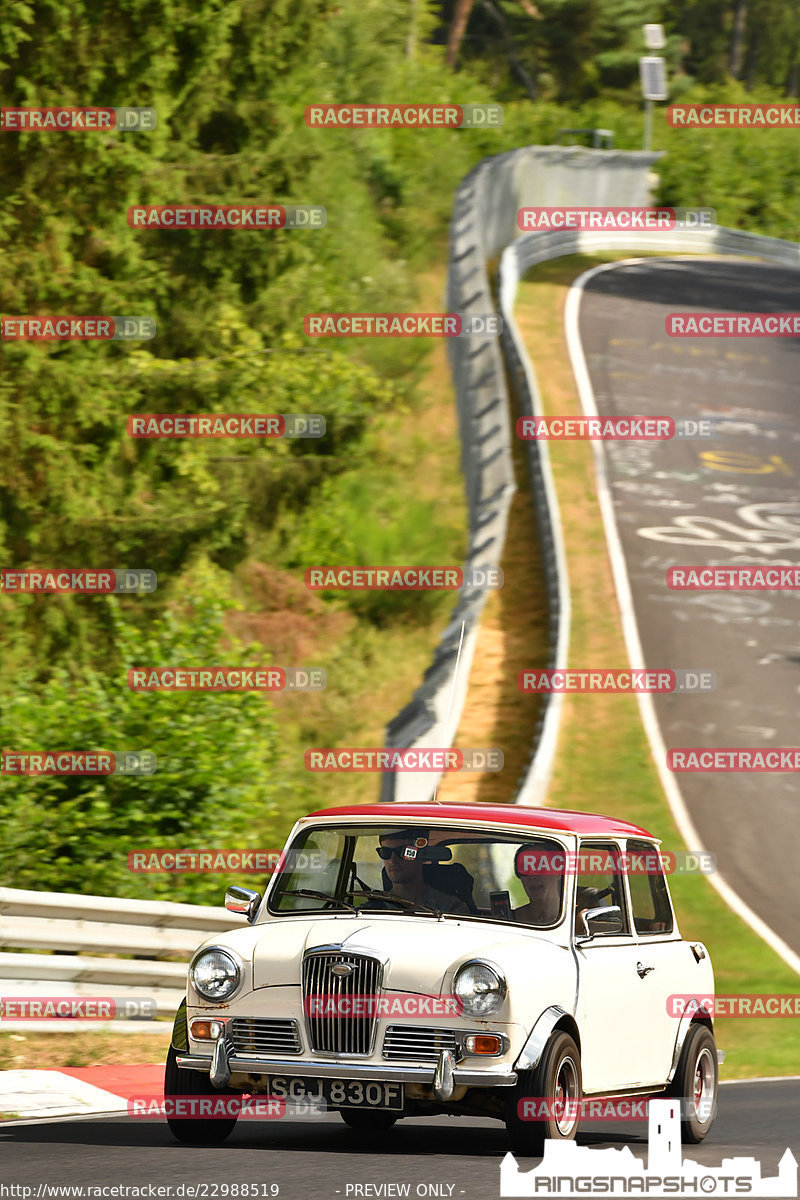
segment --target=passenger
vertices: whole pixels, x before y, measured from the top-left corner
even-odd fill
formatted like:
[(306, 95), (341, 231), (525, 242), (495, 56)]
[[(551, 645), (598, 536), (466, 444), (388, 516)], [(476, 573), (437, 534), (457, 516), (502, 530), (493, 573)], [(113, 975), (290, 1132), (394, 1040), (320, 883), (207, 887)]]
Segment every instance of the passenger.
[[(528, 903), (512, 912), (515, 922), (544, 927), (554, 924), (557, 920), (561, 909), (564, 869), (563, 864), (564, 852), (553, 847), (552, 843), (543, 844), (532, 843), (519, 847), (513, 862), (515, 873), (520, 880), (528, 898)], [(560, 861), (560, 870), (548, 865), (549, 856), (555, 854)]]

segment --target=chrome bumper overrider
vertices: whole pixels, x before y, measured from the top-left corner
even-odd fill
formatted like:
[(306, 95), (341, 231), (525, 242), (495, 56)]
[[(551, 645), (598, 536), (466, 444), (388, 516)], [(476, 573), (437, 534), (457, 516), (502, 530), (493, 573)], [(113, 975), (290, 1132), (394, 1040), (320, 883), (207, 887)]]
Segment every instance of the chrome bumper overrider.
[[(431, 1063), (420, 1066), (406, 1066), (387, 1063), (366, 1064), (343, 1060), (334, 1062), (291, 1059), (270, 1059), (233, 1055), (227, 1055), (228, 1074), (279, 1074), (283, 1076), (381, 1080), (418, 1083), (434, 1085), (438, 1064)], [(485, 1069), (480, 1071), (455, 1066), (452, 1072), (452, 1085), (503, 1087), (513, 1086), (517, 1080), (516, 1072), (505, 1066)], [(198, 1054), (177, 1054), (177, 1065), (182, 1068), (211, 1073), (212, 1057)], [(217, 1069), (223, 1065), (217, 1060)]]

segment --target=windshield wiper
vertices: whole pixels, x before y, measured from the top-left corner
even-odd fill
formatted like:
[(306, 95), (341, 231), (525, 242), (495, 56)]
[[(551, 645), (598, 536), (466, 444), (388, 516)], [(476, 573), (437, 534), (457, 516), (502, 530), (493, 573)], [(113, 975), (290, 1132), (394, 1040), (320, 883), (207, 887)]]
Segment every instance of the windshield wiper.
[[(397, 896), (390, 892), (367, 888), (362, 891), (348, 890), (348, 894), (354, 896), (359, 895), (374, 898), (384, 899), (389, 902), (397, 904), (405, 908), (409, 911), (423, 911), (433, 913), (439, 918), (443, 915), (442, 911), (417, 901)], [(364, 912), (363, 908), (357, 911)]]
[(349, 910), (356, 914), (359, 911), (356, 906), (344, 900), (339, 899), (323, 892), (309, 889), (289, 889), (282, 893), (284, 896), (295, 896), (313, 898), (331, 902)]

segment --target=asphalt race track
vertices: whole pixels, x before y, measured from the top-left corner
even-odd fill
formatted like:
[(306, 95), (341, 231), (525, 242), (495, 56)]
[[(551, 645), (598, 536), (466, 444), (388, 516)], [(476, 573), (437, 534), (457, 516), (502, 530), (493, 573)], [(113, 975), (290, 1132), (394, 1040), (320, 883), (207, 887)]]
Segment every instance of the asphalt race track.
[[(579, 308), (579, 332), (600, 416), (631, 413), (713, 420), (712, 435), (657, 442), (604, 442), (617, 525), (628, 570), (645, 663), (650, 667), (703, 668), (717, 672), (717, 689), (711, 694), (654, 696), (656, 711), (666, 748), (800, 747), (800, 592), (670, 591), (664, 577), (669, 566), (793, 565), (800, 562), (800, 338), (669, 337), (664, 328), (669, 312), (786, 312), (800, 309), (800, 271), (751, 262), (695, 259), (648, 259), (603, 270), (588, 281)], [(740, 896), (796, 952), (800, 952), (800, 878), (796, 843), (800, 794), (796, 775), (781, 773), (682, 773), (676, 778), (704, 846), (718, 855), (718, 868)]]
[[(260, 1122), (242, 1122), (222, 1147), (196, 1149), (176, 1144), (162, 1123), (123, 1118), (99, 1120), (59, 1120), (38, 1124), (0, 1127), (0, 1183), (34, 1186), (33, 1198), (39, 1183), (89, 1185), (208, 1184), (205, 1195), (214, 1200), (213, 1185), (241, 1183), (278, 1184), (280, 1200), (333, 1200), (337, 1197), (398, 1196), (398, 1191), (353, 1191), (354, 1185), (411, 1184), (409, 1195), (480, 1199), (499, 1196), (499, 1167), (506, 1150), (503, 1125), (471, 1119), (419, 1119), (402, 1122), (382, 1138), (364, 1138), (345, 1127), (338, 1117), (325, 1117), (312, 1120), (276, 1122), (266, 1131)], [(684, 1157), (717, 1168), (725, 1157), (753, 1156), (760, 1161), (762, 1176), (774, 1176), (787, 1145), (800, 1160), (800, 1132), (796, 1123), (800, 1104), (800, 1078), (787, 1080), (748, 1082), (722, 1085), (717, 1119), (707, 1139), (698, 1147), (684, 1148)], [(578, 1143), (592, 1148), (629, 1146), (642, 1159), (648, 1150), (646, 1125), (617, 1125), (611, 1142), (607, 1125), (582, 1125)], [(525, 1170), (536, 1165), (532, 1160), (519, 1160)]]

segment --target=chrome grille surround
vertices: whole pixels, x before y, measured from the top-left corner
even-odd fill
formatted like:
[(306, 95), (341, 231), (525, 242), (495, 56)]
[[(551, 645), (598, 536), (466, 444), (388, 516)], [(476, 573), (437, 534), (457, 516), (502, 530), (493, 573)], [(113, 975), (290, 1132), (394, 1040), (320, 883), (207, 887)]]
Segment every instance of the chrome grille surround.
[[(305, 1026), (312, 1051), (319, 1055), (367, 1057), (373, 1052), (377, 1026), (377, 1016), (309, 1015), (306, 1005), (310, 997), (321, 996), (335, 999), (352, 996), (379, 996), (383, 980), (383, 965), (376, 957), (358, 952), (348, 952), (339, 947), (326, 947), (306, 952), (302, 967), (302, 986)], [(334, 975), (331, 968), (339, 964), (351, 967), (351, 975), (344, 977)]]
[(298, 1023), (294, 1019), (235, 1017), (230, 1020), (226, 1029), (226, 1039), (234, 1055), (253, 1055), (267, 1058), (286, 1055), (299, 1055), (302, 1051), (302, 1045)]

